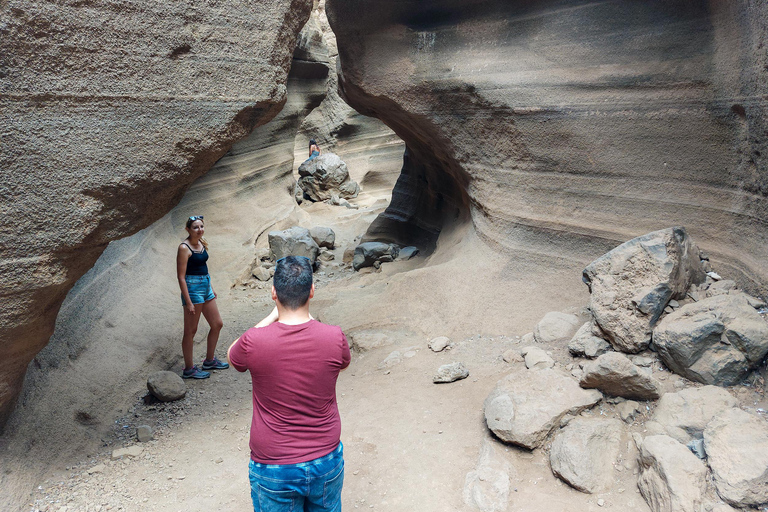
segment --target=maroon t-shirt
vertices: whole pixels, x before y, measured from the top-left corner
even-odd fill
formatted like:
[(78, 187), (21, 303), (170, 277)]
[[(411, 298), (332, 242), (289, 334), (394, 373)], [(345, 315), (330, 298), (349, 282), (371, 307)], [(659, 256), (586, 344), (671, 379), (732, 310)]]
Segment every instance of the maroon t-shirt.
[(277, 322), (261, 328), (252, 328), (245, 332), (230, 351), (230, 363), (240, 372), (251, 371), (253, 393), (253, 412), (250, 440), (251, 457), (255, 462), (271, 464), (292, 464), (312, 460), (330, 453), (339, 445), (341, 425), (336, 399), (335, 385), (340, 371), (350, 364), (350, 351), (346, 338), (339, 327), (327, 325), (315, 320), (298, 325), (288, 325)]

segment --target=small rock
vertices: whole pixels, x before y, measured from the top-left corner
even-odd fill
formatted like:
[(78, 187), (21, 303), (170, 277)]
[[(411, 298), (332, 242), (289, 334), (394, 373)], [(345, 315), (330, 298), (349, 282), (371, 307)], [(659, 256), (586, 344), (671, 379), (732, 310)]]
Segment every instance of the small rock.
[(601, 498), (597, 500), (597, 505), (601, 507), (603, 507), (605, 504), (605, 500)]
[(580, 380), (580, 385), (585, 388), (597, 388), (607, 394), (632, 399), (648, 400), (660, 398), (661, 394), (661, 384), (652, 376), (650, 371), (636, 366), (623, 354), (616, 352), (610, 352), (602, 355), (594, 361), (585, 365), (584, 374)]
[(181, 377), (175, 373), (168, 371), (159, 371), (150, 375), (147, 380), (147, 387), (150, 393), (160, 401), (167, 402), (178, 400), (184, 397), (186, 393), (186, 387)]
[(335, 257), (334, 253), (326, 249), (321, 249), (318, 258), (320, 261), (327, 262), (332, 261), (336, 258)]
[(722, 278), (720, 275), (713, 271), (711, 271), (706, 273), (707, 277), (709, 277), (716, 281), (718, 281), (722, 279)]
[(114, 449), (111, 455), (112, 460), (116, 460), (125, 457), (134, 458), (139, 456), (143, 451), (143, 447), (137, 445), (133, 445), (128, 447), (120, 449)]
[(94, 474), (101, 473), (107, 468), (104, 464), (98, 464), (88, 469), (87, 472), (90, 475)]
[(137, 437), (138, 442), (147, 442), (153, 439), (153, 431), (151, 427), (147, 425), (142, 425), (137, 427), (137, 432), (136, 430)]
[(702, 460), (706, 459), (706, 453), (703, 439), (693, 439), (686, 445), (692, 453)]
[(440, 366), (433, 378), (433, 383), (448, 383), (467, 378), (469, 376), (469, 372), (460, 361)]
[(552, 368), (554, 365), (554, 361), (543, 349), (536, 347), (526, 347), (520, 352), (524, 357), (526, 367), (529, 369), (541, 369)]
[(268, 281), (272, 277), (272, 273), (266, 268), (262, 266), (257, 266), (252, 269), (252, 273), (253, 277), (254, 277), (260, 281)]
[(419, 249), (413, 246), (402, 247), (399, 252), (396, 260), (399, 261), (409, 260), (419, 254)]
[(629, 357), (630, 361), (637, 366), (644, 367), (651, 367), (655, 360), (650, 357), (638, 355), (631, 355), (627, 357)]
[(447, 348), (450, 343), (450, 339), (444, 336), (440, 336), (432, 339), (428, 344), (428, 347), (434, 352), (440, 352)]
[(523, 362), (524, 359), (519, 349), (509, 349), (503, 353), (502, 357), (505, 362), (510, 363), (514, 363)]
[(335, 232), (331, 228), (318, 226), (310, 229), (309, 233), (311, 237), (320, 248), (334, 249), (335, 243)]
[(626, 423), (631, 423), (634, 419), (636, 415), (640, 412), (640, 404), (637, 402), (632, 400), (628, 400), (622, 402), (617, 405), (616, 409), (619, 414), (620, 418)]
[(529, 332), (531, 333), (527, 333), (521, 337), (520, 342), (525, 345), (528, 345), (535, 342), (535, 337), (533, 332)]
[(568, 345), (569, 352), (576, 357), (585, 357), (593, 359), (613, 349), (609, 342), (593, 334), (593, 330), (594, 326), (592, 322), (587, 322), (579, 328), (571, 340)]
[(558, 312), (549, 312), (539, 321), (534, 330), (534, 337), (537, 343), (547, 343), (558, 342), (568, 340), (573, 336), (579, 324), (579, 319), (575, 315)]

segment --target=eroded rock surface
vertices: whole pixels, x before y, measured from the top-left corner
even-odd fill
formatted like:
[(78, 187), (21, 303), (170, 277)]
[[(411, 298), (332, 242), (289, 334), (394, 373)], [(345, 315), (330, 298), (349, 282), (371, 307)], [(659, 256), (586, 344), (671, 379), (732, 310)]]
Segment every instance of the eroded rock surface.
[(46, 1), (10, 1), (0, 6), (0, 124), (5, 128), (0, 154), (0, 208), (9, 227), (0, 250), (4, 279), (3, 306), (0, 312), (0, 345), (5, 356), (3, 375), (0, 379), (0, 424), (4, 423), (18, 393), (28, 364), (50, 338), (59, 307), (72, 286), (94, 263), (109, 242), (138, 231), (164, 215), (180, 198), (188, 186), (212, 166), (234, 142), (278, 114), (286, 99), (286, 81), (297, 36), (311, 10), (311, 1), (291, 0), (264, 3), (256, 10), (250, 4), (233, 2), (202, 4), (188, 1), (147, 5), (65, 2), (54, 6)]
[(475, 468), (466, 475), (463, 496), (464, 503), (484, 512), (504, 512), (507, 508), (510, 492), (510, 475), (511, 467), (501, 454), (496, 453), (493, 442), (485, 440), (481, 449), (480, 456)]
[(701, 267), (698, 249), (683, 228), (671, 228), (650, 233), (628, 241), (594, 261), (584, 269), (583, 278), (590, 290), (590, 309), (596, 322), (616, 349), (624, 352), (635, 353), (645, 350), (650, 343), (652, 331), (670, 300), (684, 298), (689, 287), (704, 281), (705, 275)]
[(574, 415), (593, 406), (601, 400), (602, 396), (599, 391), (581, 389), (575, 380), (551, 369), (526, 370), (513, 373), (500, 380), (486, 399), (484, 405), (485, 417), (488, 428), (498, 437), (504, 441), (530, 449), (538, 447), (566, 414)]
[(359, 194), (360, 188), (357, 182), (351, 180), (346, 164), (338, 155), (331, 153), (324, 153), (314, 158), (307, 160), (300, 165), (298, 171), (300, 176), (298, 184), (306, 197), (315, 202), (329, 200), (334, 197), (346, 199), (354, 198)]

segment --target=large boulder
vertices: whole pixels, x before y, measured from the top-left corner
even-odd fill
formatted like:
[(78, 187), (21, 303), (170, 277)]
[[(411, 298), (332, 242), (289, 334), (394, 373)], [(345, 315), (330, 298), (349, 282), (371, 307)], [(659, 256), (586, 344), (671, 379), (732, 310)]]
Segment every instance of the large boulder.
[(325, 153), (315, 158), (303, 162), (299, 167), (298, 172), (300, 176), (298, 184), (306, 197), (315, 202), (328, 200), (335, 196), (346, 199), (357, 197), (361, 187), (356, 182), (351, 180), (346, 164), (338, 155), (331, 153)]
[(640, 447), (640, 465), (641, 469), (638, 481), (639, 490), (653, 512), (701, 512), (706, 486), (707, 467), (685, 446), (668, 436), (662, 435), (646, 436)]
[(537, 324), (534, 329), (534, 338), (539, 343), (548, 343), (564, 341), (570, 339), (574, 334), (579, 324), (579, 318), (575, 315), (559, 312), (548, 312)]
[(611, 487), (615, 470), (613, 465), (620, 455), (624, 426), (621, 420), (596, 417), (580, 417), (574, 419), (555, 435), (550, 452), (550, 465), (553, 473), (571, 486), (583, 492), (592, 493), (607, 491)]
[(596, 388), (608, 395), (641, 400), (653, 400), (659, 398), (662, 392), (661, 383), (653, 377), (650, 369), (639, 367), (635, 365), (623, 354), (616, 352), (609, 352), (602, 355), (595, 360), (585, 364), (583, 373), (580, 379), (580, 385), (585, 388)]
[(684, 444), (694, 439), (701, 439), (708, 423), (717, 415), (726, 410), (737, 406), (739, 401), (723, 388), (709, 385), (698, 388), (693, 387), (684, 389), (675, 393), (666, 393), (659, 399), (652, 419), (663, 427), (669, 436)]
[(394, 261), (398, 257), (399, 251), (398, 245), (379, 242), (365, 242), (360, 244), (355, 248), (352, 262), (354, 270), (358, 270), (361, 268), (373, 266), (377, 262), (381, 263)]
[(669, 369), (691, 380), (703, 383), (727, 386), (737, 384), (764, 359), (768, 351), (768, 324), (749, 303), (744, 293), (713, 296), (685, 306), (666, 316), (654, 330), (653, 339), (661, 359)]
[(690, 285), (705, 281), (705, 275), (701, 267), (698, 249), (682, 227), (674, 227), (650, 233), (624, 243), (591, 263), (583, 270), (583, 280), (590, 289), (590, 309), (596, 322), (616, 349), (625, 352), (636, 353), (646, 349), (650, 343), (652, 331), (670, 300), (684, 298)]
[(530, 449), (539, 447), (552, 430), (559, 425), (560, 420), (567, 414), (575, 415), (593, 406), (601, 400), (602, 394), (595, 390), (587, 390), (580, 388), (575, 380), (552, 369), (526, 370), (508, 375), (499, 381), (484, 402), (484, 414), (488, 428), (503, 441)]
[(290, 228), (282, 231), (273, 231), (268, 233), (268, 240), (272, 258), (276, 261), (286, 256), (304, 256), (310, 259), (311, 263), (314, 265), (320, 251), (320, 249), (312, 237), (308, 229), (296, 226)]
[(743, 411), (737, 408), (731, 408), (721, 413), (710, 422), (704, 431), (704, 441), (705, 449), (718, 493), (727, 502), (737, 507), (755, 507), (768, 504), (768, 423), (764, 418)]

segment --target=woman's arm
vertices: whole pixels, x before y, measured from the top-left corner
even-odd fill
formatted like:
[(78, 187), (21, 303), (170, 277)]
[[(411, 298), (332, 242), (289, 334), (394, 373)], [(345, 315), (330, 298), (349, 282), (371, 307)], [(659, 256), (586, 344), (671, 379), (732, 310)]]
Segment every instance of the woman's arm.
[(191, 300), (186, 283), (185, 278), (188, 260), (191, 255), (191, 250), (181, 243), (178, 248), (177, 257), (177, 277), (180, 289), (185, 302), (185, 309), (188, 313), (193, 314), (195, 313), (195, 308)]

